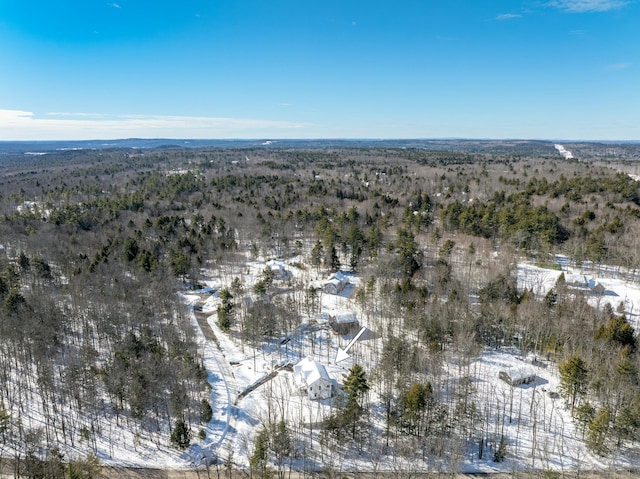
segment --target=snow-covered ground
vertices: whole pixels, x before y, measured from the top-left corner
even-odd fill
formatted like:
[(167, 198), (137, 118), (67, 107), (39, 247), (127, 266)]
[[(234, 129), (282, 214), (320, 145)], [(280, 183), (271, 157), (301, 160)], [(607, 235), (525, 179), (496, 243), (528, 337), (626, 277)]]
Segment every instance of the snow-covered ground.
[[(479, 403), (478, 408), (499, 415), (501, 410), (504, 415), (494, 434), (505, 435), (509, 458), (503, 463), (495, 463), (489, 453), (481, 461), (472, 445), (459, 464), (459, 470), (470, 472), (509, 471), (526, 468), (561, 470), (611, 467), (610, 462), (589, 453), (565, 403), (557, 394), (559, 380), (556, 366), (551, 362), (520, 357), (516, 351), (486, 351), (470, 365), (468, 371)], [(286, 418), (291, 424), (308, 424), (311, 429), (331, 412), (331, 399), (320, 401), (309, 399), (297, 389), (290, 372), (281, 371), (277, 376), (236, 403), (238, 418), (228, 439), (227, 451), (234, 451), (234, 463), (247, 467), (257, 429), (274, 415)], [(350, 338), (333, 335), (325, 329), (313, 329), (291, 338), (289, 357), (282, 347), (256, 351), (247, 346), (241, 346), (217, 330), (227, 360), (233, 363), (238, 393), (268, 374), (284, 359), (294, 362), (307, 354), (325, 365), (338, 385), (354, 361), (350, 360), (336, 364), (335, 357), (338, 347), (345, 347)], [(619, 279), (594, 277), (563, 262), (565, 276), (585, 276), (587, 285), (601, 284), (605, 289), (604, 295), (589, 295), (589, 303), (601, 307), (608, 301), (615, 308), (622, 301), (632, 324), (638, 322), (638, 315), (632, 305), (640, 303), (640, 286)], [(544, 296), (555, 284), (562, 271), (541, 268), (528, 264), (520, 264), (517, 271), (519, 288), (533, 290), (536, 295)], [(355, 289), (359, 284), (358, 277), (351, 277), (349, 286), (338, 295), (322, 294), (322, 311), (331, 314), (344, 311), (355, 311), (362, 323), (364, 318), (353, 298)], [(536, 379), (533, 383), (513, 388), (497, 378), (500, 371), (518, 369), (524, 366), (535, 369)], [(372, 459), (366, 456), (346, 458), (341, 465), (345, 470), (365, 470)], [(384, 416), (381, 409), (374, 408), (371, 418), (381, 432), (384, 427)], [(390, 469), (398, 465), (390, 458), (380, 457), (379, 465)], [(414, 470), (434, 470), (434, 463), (412, 464)], [(217, 305), (213, 296), (204, 308), (213, 313)], [(617, 466), (632, 466), (623, 459), (617, 459)], [(455, 375), (455, 358), (451, 358), (451, 374)], [(210, 325), (215, 329), (215, 316), (211, 316)], [(373, 394), (370, 398), (372, 404), (379, 399)], [(312, 443), (319, 451), (320, 444)], [(364, 352), (360, 359), (368, 357)]]
[[(611, 269), (604, 268), (605, 274), (596, 274), (588, 264), (585, 269), (572, 266), (566, 257), (558, 256), (558, 264), (562, 265), (562, 270), (547, 269), (524, 263), (520, 263), (517, 268), (518, 287), (520, 290), (531, 289), (536, 296), (540, 297), (546, 295), (555, 285), (559, 276), (563, 273), (567, 279), (583, 278), (585, 282), (584, 286), (574, 286), (574, 290), (583, 292), (590, 306), (601, 308), (608, 303), (616, 310), (621, 303), (628, 321), (637, 332), (640, 326), (640, 284), (615, 276), (625, 276), (623, 272)], [(593, 290), (594, 286), (600, 284), (604, 290), (601, 294)]]
[[(336, 365), (336, 354), (339, 347), (345, 348), (351, 337), (332, 334), (326, 325), (318, 325), (305, 318), (302, 325), (284, 341), (273, 340), (267, 347), (256, 349), (221, 331), (216, 324), (220, 288), (228, 287), (235, 276), (232, 271), (204, 281), (211, 289), (182, 295), (179, 300), (200, 306), (218, 343), (206, 340), (192, 309), (191, 313), (211, 385), (212, 421), (205, 427), (206, 437), (203, 441), (196, 439), (186, 452), (179, 452), (169, 446), (166, 439), (136, 431), (123, 420), (116, 424), (113, 416), (99, 419), (100, 431), (93, 446), (102, 462), (109, 465), (172, 468), (189, 468), (202, 465), (213, 457), (247, 467), (258, 429), (274, 417), (286, 418), (291, 424), (307, 425), (311, 448), (322, 449), (312, 431), (331, 411), (333, 399), (311, 400), (296, 387), (291, 371), (277, 367), (286, 363), (294, 364), (307, 355), (324, 364), (338, 387), (354, 361), (353, 357)], [(495, 464), (488, 453), (481, 461), (471, 445), (457, 467), (463, 471), (509, 471), (522, 468), (534, 468), (559, 470), (610, 467), (610, 463), (589, 454), (563, 400), (553, 393), (558, 390), (558, 374), (554, 363), (521, 358), (516, 351), (485, 351), (466, 368), (481, 411), (489, 411), (496, 416), (494, 438), (504, 434), (508, 452), (507, 461)], [(604, 294), (588, 294), (589, 302), (598, 308), (609, 302), (615, 308), (622, 303), (631, 324), (637, 329), (640, 320), (636, 305), (640, 305), (640, 285), (612, 277), (594, 277), (560, 258), (564, 271), (546, 269), (523, 263), (517, 267), (519, 289), (531, 289), (536, 295), (543, 296), (554, 286), (560, 273), (586, 277), (585, 289), (599, 283), (604, 289)], [(350, 275), (348, 286), (337, 295), (320, 294), (321, 310), (329, 315), (349, 310), (355, 312), (362, 326), (369, 326), (354, 298), (360, 279)], [(295, 279), (321, 287), (322, 281), (314, 274), (298, 269), (292, 261), (282, 266), (288, 273), (274, 285), (285, 295), (292, 289), (285, 282)], [(535, 368), (536, 379), (532, 384), (513, 387), (498, 379), (499, 372), (524, 366)], [(256, 282), (266, 262), (248, 261), (242, 268), (242, 280), (247, 290)], [(365, 455), (342, 458), (341, 468), (364, 470), (371, 464), (371, 458)], [(377, 361), (367, 350), (366, 342), (380, 340), (371, 338), (351, 351), (369, 368)], [(371, 419), (378, 430), (384, 430), (384, 410), (373, 406)], [(64, 451), (68, 458), (83, 455), (91, 450), (89, 445), (78, 442), (74, 450)], [(37, 425), (43, 416), (39, 406), (35, 405), (24, 419)], [(459, 375), (455, 357), (449, 356), (444, 367), (452, 377)], [(397, 463), (381, 454), (378, 465), (390, 469), (397, 467)], [(434, 463), (414, 464), (415, 470), (434, 470)], [(252, 391), (248, 390), (269, 375), (275, 375)], [(369, 401), (375, 405), (379, 400), (372, 391)]]
[(566, 150), (564, 146), (560, 144), (555, 144), (554, 146), (559, 153), (561, 155), (566, 159), (570, 159), (574, 158), (573, 153), (567, 150)]

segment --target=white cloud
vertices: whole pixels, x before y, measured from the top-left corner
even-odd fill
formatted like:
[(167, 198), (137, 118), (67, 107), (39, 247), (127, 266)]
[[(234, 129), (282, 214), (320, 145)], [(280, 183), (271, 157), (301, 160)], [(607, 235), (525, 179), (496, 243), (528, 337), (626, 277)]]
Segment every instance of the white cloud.
[(212, 117), (143, 115), (131, 115), (109, 116), (98, 114), (61, 112), (49, 113), (40, 117), (31, 112), (16, 110), (0, 110), (0, 140), (59, 140), (111, 139), (137, 137), (147, 138), (252, 138), (270, 136), (295, 136), (292, 131), (303, 130), (310, 125), (302, 123), (270, 120)]
[(607, 67), (607, 70), (611, 71), (615, 71), (622, 70), (629, 68), (632, 64), (628, 62), (626, 63), (620, 63), (612, 64)]
[(628, 0), (553, 0), (547, 3), (547, 6), (553, 7), (570, 13), (595, 12), (607, 11), (623, 7), (628, 4)]
[(494, 20), (501, 21), (514, 19), (523, 17), (519, 14), (506, 13), (508, 14), (502, 14), (495, 17)]
[(121, 9), (121, 6), (119, 4), (115, 3), (110, 3), (112, 4), (108, 4), (112, 7), (119, 9)]
[(105, 115), (96, 113), (68, 112), (50, 112), (45, 114), (47, 116), (58, 117), (69, 117), (90, 118), (105, 118)]

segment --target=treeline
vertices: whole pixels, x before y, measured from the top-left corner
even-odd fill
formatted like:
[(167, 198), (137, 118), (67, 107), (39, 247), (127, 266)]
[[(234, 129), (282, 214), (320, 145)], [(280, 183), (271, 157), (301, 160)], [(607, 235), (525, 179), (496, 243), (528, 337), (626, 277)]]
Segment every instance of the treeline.
[(442, 219), (447, 228), (458, 230), (470, 235), (503, 240), (512, 242), (519, 248), (529, 251), (541, 248), (548, 249), (566, 240), (569, 235), (567, 230), (563, 227), (559, 218), (545, 206), (533, 206), (529, 200), (521, 194), (513, 194), (506, 197), (503, 191), (495, 194), (493, 198), (488, 202), (475, 201), (470, 204), (466, 204), (456, 201), (447, 205), (442, 214)]

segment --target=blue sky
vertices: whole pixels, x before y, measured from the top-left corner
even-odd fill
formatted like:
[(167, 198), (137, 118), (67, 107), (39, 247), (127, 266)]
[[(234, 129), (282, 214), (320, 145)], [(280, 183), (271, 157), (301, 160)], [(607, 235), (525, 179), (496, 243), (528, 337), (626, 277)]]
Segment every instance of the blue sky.
[(181, 138), (534, 138), (544, 139), (640, 140), (640, 0), (297, 0), (62, 0), (0, 0), (0, 140), (45, 139)]

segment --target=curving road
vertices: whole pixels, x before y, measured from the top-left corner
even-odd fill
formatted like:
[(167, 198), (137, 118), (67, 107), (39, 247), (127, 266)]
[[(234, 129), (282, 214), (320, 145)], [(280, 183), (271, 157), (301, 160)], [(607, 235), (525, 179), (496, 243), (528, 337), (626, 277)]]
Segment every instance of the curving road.
[[(234, 406), (237, 396), (237, 386), (234, 374), (222, 350), (213, 330), (207, 320), (208, 315), (195, 310), (196, 303), (201, 302), (202, 298), (198, 300), (192, 301), (189, 306), (191, 318), (197, 325), (202, 333), (206, 341), (205, 346), (205, 354), (210, 352), (215, 364), (215, 369), (207, 368), (208, 375), (213, 376), (222, 381), (224, 389), (224, 393), (215, 397), (214, 407), (226, 409), (224, 426), (217, 441), (209, 443), (203, 451), (206, 455), (203, 459), (211, 460), (221, 457), (220, 450), (227, 439), (232, 426), (237, 419), (237, 410)], [(210, 293), (209, 289), (198, 291), (185, 293), (187, 294), (197, 294)], [(215, 395), (215, 381), (209, 381), (213, 388), (212, 395)], [(221, 404), (222, 399), (226, 404)]]

